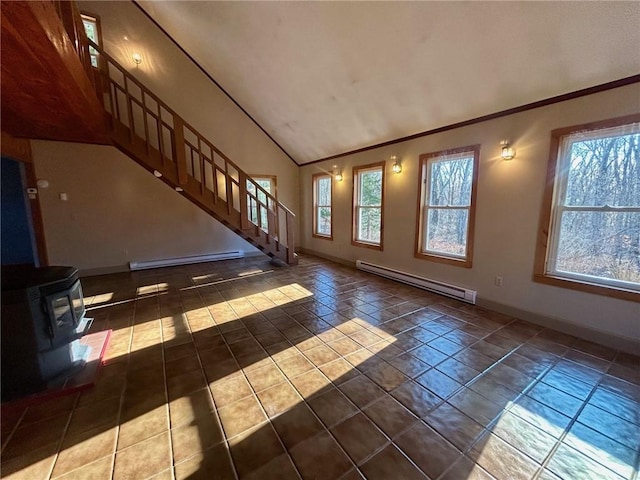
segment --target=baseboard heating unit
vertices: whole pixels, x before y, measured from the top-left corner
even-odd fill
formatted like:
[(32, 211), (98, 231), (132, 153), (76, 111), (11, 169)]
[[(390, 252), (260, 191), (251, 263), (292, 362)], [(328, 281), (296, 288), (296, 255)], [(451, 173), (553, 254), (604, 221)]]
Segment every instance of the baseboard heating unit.
[(131, 271), (163, 267), (189, 264), (207, 262), (231, 259), (244, 258), (244, 253), (240, 251), (229, 251), (231, 252), (226, 252), (193, 256), (158, 260), (140, 261), (130, 262), (129, 267)]
[(358, 269), (413, 286), (460, 300), (472, 304), (476, 304), (476, 291), (432, 280), (390, 268), (358, 260), (355, 265)]

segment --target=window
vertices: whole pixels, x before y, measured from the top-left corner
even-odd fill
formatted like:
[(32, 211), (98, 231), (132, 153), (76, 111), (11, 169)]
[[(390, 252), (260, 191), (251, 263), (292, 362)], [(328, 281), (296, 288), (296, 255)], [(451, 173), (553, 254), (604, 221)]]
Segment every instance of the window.
[(551, 151), (536, 259), (535, 280), (576, 289), (630, 299), (640, 299), (640, 114), (552, 131)]
[[(102, 39), (100, 21), (98, 16), (85, 13), (82, 13), (81, 16), (86, 35), (90, 40), (99, 46), (102, 46)], [(99, 60), (99, 52), (91, 46), (89, 48), (89, 52), (91, 60), (91, 64), (94, 68), (98, 68)]]
[[(250, 221), (259, 226), (266, 232), (268, 232), (269, 210), (275, 211), (276, 205), (267, 197), (267, 193), (275, 197), (277, 196), (276, 185), (276, 177), (265, 175), (251, 175), (247, 180), (247, 202), (249, 210), (248, 215)], [(272, 227), (275, 228), (274, 224)]]
[(353, 194), (353, 229), (352, 244), (364, 246), (382, 250), (384, 169), (385, 162), (353, 168), (354, 189)]
[(332, 207), (333, 185), (331, 174), (315, 174), (312, 176), (313, 186), (313, 236), (319, 238), (332, 239)]
[(416, 257), (470, 268), (472, 264), (472, 254), (475, 212), (475, 202), (479, 156), (479, 145), (420, 155), (420, 168), (421, 174), (419, 190), (418, 227), (416, 245)]

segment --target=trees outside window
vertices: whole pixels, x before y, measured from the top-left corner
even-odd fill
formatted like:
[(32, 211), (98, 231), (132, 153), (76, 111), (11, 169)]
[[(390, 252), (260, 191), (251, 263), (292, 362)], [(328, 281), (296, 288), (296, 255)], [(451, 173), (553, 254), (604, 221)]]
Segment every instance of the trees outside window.
[(332, 225), (332, 204), (333, 184), (331, 175), (327, 174), (316, 174), (312, 176), (313, 188), (313, 236), (318, 238), (331, 239), (333, 234)]
[[(250, 221), (255, 224), (260, 226), (265, 232), (268, 232), (269, 210), (274, 211), (276, 207), (271, 200), (267, 197), (267, 193), (276, 197), (276, 177), (267, 175), (257, 176), (252, 175), (246, 182), (247, 192), (248, 216)], [(274, 228), (277, 226), (271, 226)]]
[(420, 155), (420, 193), (418, 211), (418, 229), (416, 237), (416, 257), (446, 263), (467, 267), (471, 267), (475, 211), (475, 200), (477, 185), (477, 174), (479, 158), (479, 145)]
[[(81, 16), (85, 32), (88, 38), (100, 47), (102, 46), (102, 40), (100, 18), (96, 15), (85, 13), (81, 13)], [(99, 52), (90, 45), (89, 50), (91, 64), (94, 68), (98, 68), (99, 64)]]
[(640, 114), (611, 120), (552, 131), (552, 145), (547, 180), (548, 180), (537, 253), (535, 279), (594, 292), (626, 298), (640, 298)]
[(384, 173), (385, 162), (372, 164), (353, 168), (353, 179), (354, 183), (353, 198), (353, 229), (352, 244), (370, 247), (382, 250), (383, 224)]

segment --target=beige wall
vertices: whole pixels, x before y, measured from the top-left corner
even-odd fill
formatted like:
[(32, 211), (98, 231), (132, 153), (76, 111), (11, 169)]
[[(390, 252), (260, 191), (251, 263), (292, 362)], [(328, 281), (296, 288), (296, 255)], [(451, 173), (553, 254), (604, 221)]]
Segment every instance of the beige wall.
[[(257, 254), (256, 249), (144, 170), (113, 147), (32, 141), (37, 176), (49, 180), (50, 187), (40, 191), (49, 257), (52, 264), (72, 264), (83, 270), (122, 268), (130, 261), (153, 260), (238, 250)], [(279, 199), (296, 214), (298, 210), (298, 167), (130, 1), (124, 2), (80, 2), (80, 9), (100, 16), (105, 50), (128, 69), (167, 104), (210, 140), (233, 161), (248, 173), (276, 175)], [(143, 63), (137, 67), (130, 57), (134, 51), (142, 53)], [(68, 193), (69, 201), (64, 203), (57, 197), (60, 192)]]
[[(101, 20), (105, 51), (119, 62), (186, 120), (212, 142), (227, 156), (249, 174), (277, 175), (278, 199), (294, 212), (298, 213), (298, 167), (212, 82), (130, 1), (120, 2), (79, 1), (79, 9), (98, 15)], [(143, 62), (137, 67), (130, 56), (134, 51), (143, 55)]]
[[(640, 111), (640, 85), (635, 84), (613, 90), (381, 148), (301, 168), (300, 177), (302, 246), (307, 249), (349, 261), (360, 259), (477, 290), (479, 298), (630, 339), (640, 340), (640, 304), (534, 283), (532, 277), (535, 245), (552, 129), (600, 120)], [(414, 249), (418, 183), (418, 158), (419, 154), (481, 143), (473, 268), (468, 269), (415, 259)], [(386, 160), (384, 248), (383, 252), (351, 245), (351, 224), (352, 166)], [(344, 173), (344, 181), (334, 183), (334, 241), (312, 238), (312, 217), (311, 174), (329, 169), (336, 163)], [(511, 163), (499, 159), (499, 141), (508, 138), (517, 151), (517, 156)], [(390, 155), (398, 155), (402, 160), (403, 171), (400, 175), (392, 174)], [(504, 277), (504, 286), (500, 288), (493, 284), (496, 275)]]
[[(155, 260), (238, 250), (251, 254), (259, 251), (113, 147), (45, 141), (31, 141), (37, 177), (49, 181), (49, 188), (39, 188), (50, 265), (72, 265), (82, 270), (125, 269), (129, 261)], [(60, 193), (67, 193), (68, 201), (59, 200)]]

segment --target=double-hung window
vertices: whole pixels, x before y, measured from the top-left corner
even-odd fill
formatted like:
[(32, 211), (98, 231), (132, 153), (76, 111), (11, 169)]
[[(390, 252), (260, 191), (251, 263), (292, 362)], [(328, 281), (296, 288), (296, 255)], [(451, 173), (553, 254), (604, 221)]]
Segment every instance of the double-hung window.
[[(257, 176), (252, 175), (250, 179), (247, 179), (247, 193), (248, 215), (250, 221), (257, 225), (266, 232), (269, 232), (270, 211), (274, 212), (276, 207), (271, 199), (266, 195), (269, 194), (276, 197), (276, 177), (267, 175)], [(275, 225), (272, 225), (271, 231), (274, 231)]]
[(418, 212), (418, 227), (416, 247), (416, 257), (470, 268), (472, 264), (473, 238), (475, 213), (475, 202), (479, 156), (479, 145), (420, 155), (420, 192)]
[(313, 184), (313, 236), (318, 238), (333, 239), (332, 220), (332, 199), (333, 187), (332, 176), (328, 174), (314, 174), (312, 178)]
[[(85, 32), (88, 38), (100, 47), (102, 46), (102, 40), (100, 20), (99, 16), (85, 13), (81, 13), (81, 16)], [(94, 68), (98, 68), (99, 64), (99, 52), (90, 45), (89, 50), (91, 64)]]
[(552, 132), (551, 150), (538, 244), (535, 276), (536, 280), (576, 289), (631, 299), (640, 299), (640, 114), (607, 121), (556, 130)]
[(353, 209), (352, 244), (383, 250), (383, 210), (384, 174), (385, 162), (366, 165), (353, 168)]

